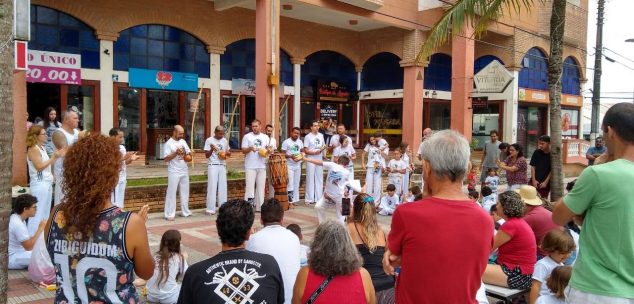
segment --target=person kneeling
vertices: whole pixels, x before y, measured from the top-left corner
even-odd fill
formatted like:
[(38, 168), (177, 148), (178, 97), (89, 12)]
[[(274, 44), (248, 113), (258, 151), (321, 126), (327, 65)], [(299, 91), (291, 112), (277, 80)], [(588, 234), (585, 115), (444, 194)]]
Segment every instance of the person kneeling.
[(396, 187), (393, 183), (386, 186), (387, 195), (382, 196), (379, 206), (377, 208), (378, 213), (385, 216), (393, 214), (396, 208), (399, 204), (399, 198), (396, 192)]
[(14, 209), (14, 214), (11, 215), (9, 223), (9, 242), (8, 251), (9, 255), (8, 266), (9, 269), (25, 269), (29, 264), (31, 257), (33, 248), (37, 240), (43, 231), (47, 220), (40, 222), (34, 235), (30, 236), (27, 228), (26, 219), (35, 216), (37, 208), (36, 206), (37, 200), (34, 196), (28, 194), (24, 194), (17, 197)]

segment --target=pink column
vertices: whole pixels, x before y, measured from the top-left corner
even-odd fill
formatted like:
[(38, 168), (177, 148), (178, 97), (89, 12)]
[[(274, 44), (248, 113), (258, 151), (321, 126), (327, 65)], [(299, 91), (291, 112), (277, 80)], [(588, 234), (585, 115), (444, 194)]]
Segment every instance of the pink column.
[[(280, 0), (256, 0), (256, 56), (255, 60), (256, 78), (256, 118), (262, 121), (263, 124), (274, 122), (273, 116), (277, 114), (272, 107), (274, 102), (277, 110), (279, 97), (278, 83), (270, 84), (270, 77), (273, 73), (279, 80), (279, 10)], [(273, 68), (272, 54), (274, 49), (275, 51), (275, 68)], [(271, 39), (273, 34), (276, 39)], [(273, 95), (273, 89), (276, 89)]]
[(469, 26), (465, 26), (464, 33), (459, 36), (454, 37), (452, 41), (452, 89), (451, 112), (451, 129), (461, 132), (470, 142), (472, 134), (472, 113), (470, 96), (473, 89), (474, 50), (474, 40), (464, 37), (472, 37), (473, 32), (473, 28)]
[(27, 186), (26, 134), (27, 135), (25, 114), (27, 110), (26, 73), (23, 71), (17, 71), (13, 73), (12, 85), (13, 105), (14, 132), (12, 146), (13, 151), (12, 180), (12, 185), (16, 185)]
[(417, 150), (422, 137), (423, 103), (423, 67), (414, 65), (405, 67), (404, 68), (403, 101), (402, 128), (402, 141), (407, 142), (413, 152)]

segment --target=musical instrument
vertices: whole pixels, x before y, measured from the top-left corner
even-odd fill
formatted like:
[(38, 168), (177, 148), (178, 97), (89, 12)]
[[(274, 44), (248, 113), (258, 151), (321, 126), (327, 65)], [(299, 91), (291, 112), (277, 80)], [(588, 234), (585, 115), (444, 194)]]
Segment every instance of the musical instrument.
[(288, 178), (288, 169), (286, 159), (284, 153), (274, 153), (269, 156), (268, 164), (270, 175), (270, 182), (274, 189), (274, 198), (278, 200), (282, 206), (284, 211), (289, 209), (288, 194), (287, 190)]
[(268, 153), (268, 150), (265, 148), (261, 148), (258, 150), (258, 154), (262, 157), (267, 157)]
[(192, 154), (185, 154), (183, 158), (185, 162), (191, 162), (193, 159), (191, 155)]
[(221, 150), (222, 151), (218, 152), (218, 158), (222, 160), (226, 160), (227, 156), (226, 158), (226, 152)]

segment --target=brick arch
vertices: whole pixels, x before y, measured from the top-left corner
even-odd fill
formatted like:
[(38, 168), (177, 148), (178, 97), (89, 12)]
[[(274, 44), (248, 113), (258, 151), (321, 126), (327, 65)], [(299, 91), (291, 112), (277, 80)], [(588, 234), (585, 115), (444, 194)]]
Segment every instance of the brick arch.
[(363, 56), (365, 57), (360, 58), (361, 66), (365, 65), (371, 58), (375, 56), (383, 53), (387, 53), (395, 56), (401, 60), (403, 60), (402, 56), (400, 56), (394, 52), (389, 50), (384, 50), (386, 51), (381, 51), (373, 53), (369, 55)]
[(150, 25), (169, 26), (176, 29), (177, 29), (190, 35), (199, 40), (204, 45), (208, 46), (208, 45), (201, 37), (196, 34), (191, 32), (176, 25), (169, 24), (169, 22), (164, 22), (162, 23), (148, 23), (136, 24), (132, 26), (127, 28), (121, 29), (121, 30), (117, 32), (120, 33), (126, 30), (133, 28), (137, 26), (146, 25)]
[(542, 52), (547, 59), (549, 56), (549, 46), (547, 43), (543, 42), (539, 42), (533, 45), (528, 45), (527, 47), (520, 49), (516, 49), (517, 52), (515, 66), (521, 68), (523, 59), (526, 55), (530, 49), (535, 48)]
[(581, 58), (586, 58), (585, 57), (582, 51), (577, 49), (569, 50), (565, 49), (562, 56), (562, 62), (569, 57), (571, 57), (579, 67), (579, 74), (581, 79), (585, 80), (586, 74), (586, 61), (582, 59), (578, 59)]
[(42, 4), (33, 2), (31, 6), (39, 6), (51, 9), (70, 16), (82, 22), (92, 29), (96, 31), (98, 30), (97, 25), (92, 21), (95, 21), (88, 18), (86, 18), (86, 16), (79, 12), (71, 11), (66, 11), (54, 5), (55, 2), (49, 3), (42, 3)]
[(329, 49), (330, 48), (327, 48), (323, 49), (317, 49), (302, 57), (304, 58), (307, 59), (309, 59), (307, 58), (314, 54), (321, 51), (328, 51), (336, 53), (344, 57), (350, 61), (355, 67), (358, 66), (359, 66), (357, 62), (358, 61), (353, 60), (354, 56), (351, 55), (353, 54), (349, 54), (343, 53), (335, 48)]

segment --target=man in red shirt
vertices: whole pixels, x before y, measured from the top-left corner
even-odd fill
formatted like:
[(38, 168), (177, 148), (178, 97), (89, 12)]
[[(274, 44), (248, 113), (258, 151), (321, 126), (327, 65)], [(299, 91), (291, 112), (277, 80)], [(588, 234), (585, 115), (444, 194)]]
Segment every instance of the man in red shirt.
[(388, 247), (383, 260), (385, 271), (389, 274), (395, 273), (395, 267), (401, 268), (396, 287), (396, 303), (476, 303), (476, 297), (492, 246), (494, 226), (490, 216), (484, 212), (480, 206), (468, 198), (462, 190), (462, 183), (469, 167), (470, 151), (468, 141), (460, 134), (451, 130), (444, 130), (433, 135), (423, 143), (423, 176), (426, 196), (422, 201), (399, 206), (394, 213), (388, 238)]
[(537, 258), (538, 260), (548, 255), (548, 253), (542, 250), (540, 247), (542, 240), (547, 233), (554, 229), (562, 229), (562, 227), (555, 224), (552, 219), (552, 212), (543, 207), (541, 199), (537, 195), (537, 191), (535, 187), (527, 185), (523, 185), (518, 189), (516, 190), (520, 195), (526, 207), (523, 219), (530, 227), (534, 233), (537, 247)]

